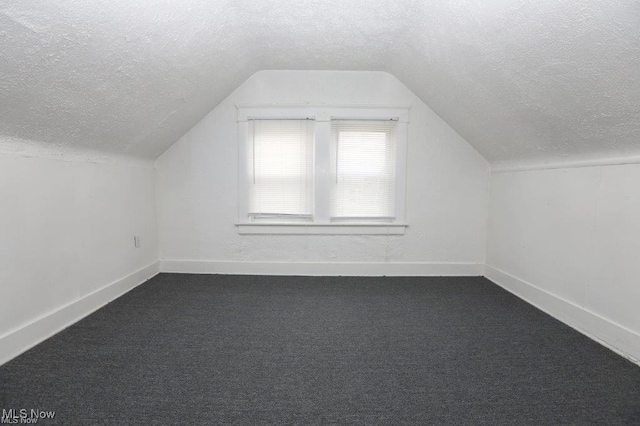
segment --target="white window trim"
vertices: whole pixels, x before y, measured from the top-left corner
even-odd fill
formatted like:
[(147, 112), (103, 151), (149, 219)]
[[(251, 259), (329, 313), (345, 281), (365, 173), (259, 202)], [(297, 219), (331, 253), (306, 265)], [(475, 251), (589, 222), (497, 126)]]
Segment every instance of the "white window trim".
[[(239, 182), (239, 221), (235, 224), (240, 234), (292, 234), (315, 235), (319, 234), (338, 235), (403, 235), (408, 225), (405, 221), (406, 191), (406, 166), (409, 114), (410, 107), (350, 106), (237, 106), (238, 118), (239, 152), (238, 160)], [(250, 221), (248, 217), (248, 185), (246, 157), (248, 147), (249, 119), (286, 119), (300, 119), (311, 118), (315, 120), (314, 201), (314, 211), (313, 222), (264, 222)], [(331, 179), (329, 167), (330, 161), (331, 119), (353, 119), (376, 120), (397, 119), (396, 142), (396, 209), (394, 221), (389, 222), (332, 222), (330, 215), (330, 191)]]

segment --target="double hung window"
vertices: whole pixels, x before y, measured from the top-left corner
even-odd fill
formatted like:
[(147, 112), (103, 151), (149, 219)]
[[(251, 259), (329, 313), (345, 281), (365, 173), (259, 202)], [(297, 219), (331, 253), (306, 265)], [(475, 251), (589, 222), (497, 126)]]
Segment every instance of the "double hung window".
[(406, 226), (404, 215), (405, 168), (408, 109), (377, 109), (316, 107), (284, 108), (239, 108), (239, 168), (240, 172), (239, 217), (238, 225), (240, 233), (274, 233), (323, 234), (327, 233), (350, 234), (402, 234)]

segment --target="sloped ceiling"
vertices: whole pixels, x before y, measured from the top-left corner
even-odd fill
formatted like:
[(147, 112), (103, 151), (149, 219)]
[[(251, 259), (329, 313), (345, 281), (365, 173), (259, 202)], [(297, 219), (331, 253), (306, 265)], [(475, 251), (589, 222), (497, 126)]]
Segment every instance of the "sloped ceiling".
[(326, 0), (234, 1), (178, 0), (0, 0), (0, 137), (40, 141), (61, 147), (83, 147), (147, 158), (156, 158), (255, 71), (266, 69), (380, 70), (395, 75), (429, 105), (494, 165), (640, 155), (640, 3), (633, 0), (538, 0), (448, 1)]

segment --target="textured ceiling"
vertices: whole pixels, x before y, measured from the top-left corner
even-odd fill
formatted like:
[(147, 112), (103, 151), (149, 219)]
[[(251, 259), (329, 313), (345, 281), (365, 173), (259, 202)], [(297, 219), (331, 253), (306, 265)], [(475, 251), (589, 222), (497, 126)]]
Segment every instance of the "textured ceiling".
[(2, 137), (41, 141), (60, 147), (75, 146), (154, 159), (254, 72), (264, 69), (380, 70), (394, 74), (438, 113), (494, 165), (640, 155), (640, 3), (632, 0), (445, 1), (329, 0), (296, 1), (116, 0), (103, 1), (53, 0), (0, 0), (0, 133)]

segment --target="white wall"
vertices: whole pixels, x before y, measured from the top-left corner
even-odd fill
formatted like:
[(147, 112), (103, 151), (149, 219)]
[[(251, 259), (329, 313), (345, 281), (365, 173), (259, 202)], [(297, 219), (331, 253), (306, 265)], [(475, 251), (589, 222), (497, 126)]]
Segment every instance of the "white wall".
[[(310, 273), (367, 273), (366, 265), (356, 265), (354, 269), (328, 269), (312, 270), (310, 265), (295, 270), (289, 265), (268, 269), (278, 262), (365, 262), (392, 264), (411, 262), (425, 266), (412, 270), (416, 273), (481, 274), (485, 256), (486, 213), (489, 164), (442, 120), (393, 76), (380, 72), (295, 71), (261, 71), (250, 78), (156, 161), (160, 255), (164, 270), (201, 272)], [(404, 236), (363, 236), (239, 235), (234, 225), (238, 220), (237, 104), (238, 105), (277, 105), (281, 104), (410, 106), (407, 209), (409, 227)], [(410, 273), (409, 269), (400, 269), (393, 273)], [(461, 265), (451, 268), (441, 267), (452, 263)]]
[(492, 173), (491, 186), (487, 264), (487, 277), (502, 285), (578, 329), (636, 360), (640, 358), (640, 164), (632, 164), (499, 173)]
[[(105, 163), (88, 161), (86, 156), (76, 154), (62, 158), (25, 157), (34, 151), (32, 146), (12, 150), (21, 154), (0, 154), (0, 364), (83, 316), (154, 274), (153, 269), (157, 270), (157, 235), (155, 213), (155, 177), (152, 163), (148, 161), (130, 161)], [(133, 234), (142, 236), (142, 246), (136, 250), (133, 243)]]

